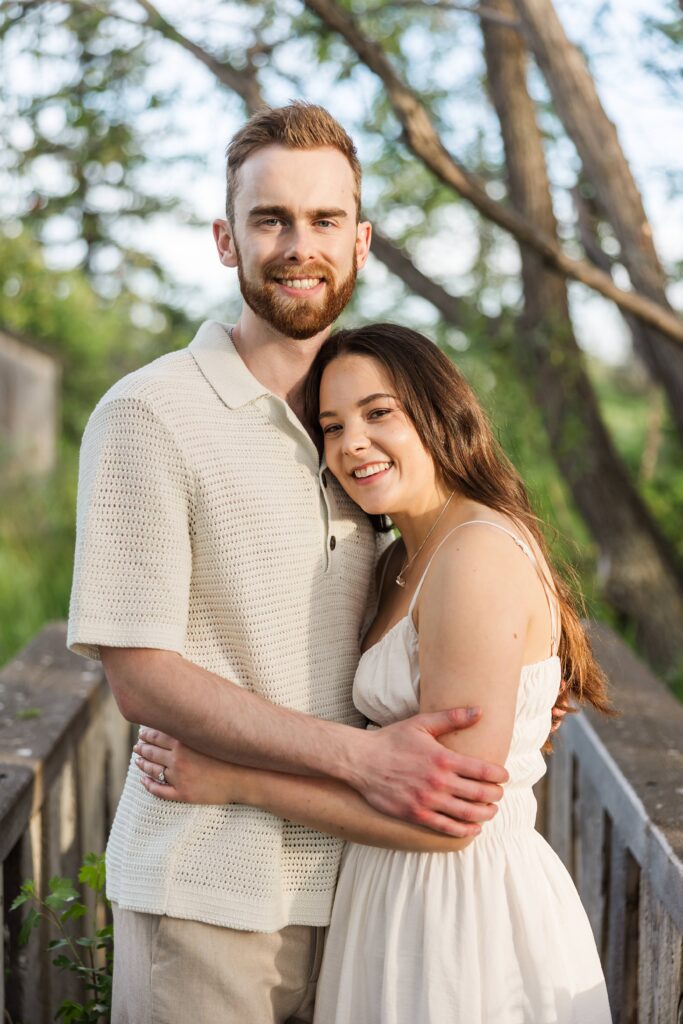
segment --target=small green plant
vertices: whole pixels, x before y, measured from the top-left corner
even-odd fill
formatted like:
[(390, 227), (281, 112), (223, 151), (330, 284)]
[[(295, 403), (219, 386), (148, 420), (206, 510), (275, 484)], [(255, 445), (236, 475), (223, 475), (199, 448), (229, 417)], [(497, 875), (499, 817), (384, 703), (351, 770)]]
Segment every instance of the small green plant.
[[(111, 1003), (113, 944), (112, 926), (108, 925), (96, 931), (94, 936), (86, 936), (73, 939), (66, 930), (67, 922), (81, 919), (87, 911), (72, 880), (55, 876), (48, 883), (49, 894), (42, 899), (32, 880), (26, 881), (11, 906), (11, 911), (28, 904), (19, 937), (20, 944), (25, 944), (42, 919), (54, 924), (61, 936), (49, 942), (48, 949), (58, 954), (52, 962), (60, 970), (72, 972), (80, 977), (90, 998), (84, 1003), (64, 999), (54, 1018), (66, 1024), (95, 1024), (109, 1020)], [(98, 902), (108, 903), (104, 894), (105, 874), (104, 855), (91, 853), (86, 856), (77, 879), (94, 891)], [(104, 950), (104, 966), (97, 966), (97, 950)]]

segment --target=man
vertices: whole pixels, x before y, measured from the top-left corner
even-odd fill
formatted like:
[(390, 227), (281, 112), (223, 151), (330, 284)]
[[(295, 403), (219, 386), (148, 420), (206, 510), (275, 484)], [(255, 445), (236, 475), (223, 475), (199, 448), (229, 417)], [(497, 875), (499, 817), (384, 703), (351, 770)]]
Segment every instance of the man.
[[(369, 734), (350, 700), (363, 619), (371, 592), (377, 545), (369, 522), (320, 464), (317, 450), (300, 422), (302, 382), (319, 347), (352, 294), (356, 273), (366, 263), (371, 230), (360, 218), (360, 170), (352, 141), (324, 109), (301, 103), (255, 115), (228, 146), (228, 218), (213, 225), (222, 264), (237, 268), (245, 306), (234, 329), (206, 322), (187, 350), (167, 355), (116, 384), (97, 406), (84, 435), (79, 486), (79, 523), (68, 643), (77, 652), (101, 658), (123, 716), (169, 733), (205, 753), (244, 764), (341, 778), (384, 812), (462, 836), (492, 815), (506, 772), (448, 752), (435, 737), (475, 720), (464, 709), (419, 717)], [(113, 1024), (311, 1021), (315, 979), (338, 868), (340, 842), (246, 806), (197, 807), (155, 800), (142, 788), (134, 765), (126, 782), (107, 850), (108, 893), (114, 904), (116, 947)]]

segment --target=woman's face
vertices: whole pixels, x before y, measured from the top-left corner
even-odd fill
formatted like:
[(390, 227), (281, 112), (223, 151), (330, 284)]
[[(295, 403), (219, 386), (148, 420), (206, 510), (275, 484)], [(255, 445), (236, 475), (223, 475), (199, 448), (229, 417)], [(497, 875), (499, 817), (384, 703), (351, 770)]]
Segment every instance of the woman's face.
[(402, 408), (392, 383), (379, 363), (370, 356), (350, 354), (337, 358), (326, 367), (322, 377), (320, 391), (320, 422), (324, 437), (325, 454), (329, 468), (352, 499), (368, 514), (419, 514), (442, 488), (438, 487), (434, 462), (422, 443), (412, 422)]

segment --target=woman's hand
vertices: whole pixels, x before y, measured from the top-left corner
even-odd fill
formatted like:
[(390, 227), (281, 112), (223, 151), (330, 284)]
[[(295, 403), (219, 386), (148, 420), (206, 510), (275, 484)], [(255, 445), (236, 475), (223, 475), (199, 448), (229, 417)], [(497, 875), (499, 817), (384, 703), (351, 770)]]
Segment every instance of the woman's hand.
[(218, 760), (195, 751), (163, 732), (141, 727), (138, 740), (133, 749), (137, 756), (136, 763), (141, 772), (141, 782), (149, 792), (162, 799), (199, 804), (221, 804), (241, 802), (240, 782), (247, 769)]

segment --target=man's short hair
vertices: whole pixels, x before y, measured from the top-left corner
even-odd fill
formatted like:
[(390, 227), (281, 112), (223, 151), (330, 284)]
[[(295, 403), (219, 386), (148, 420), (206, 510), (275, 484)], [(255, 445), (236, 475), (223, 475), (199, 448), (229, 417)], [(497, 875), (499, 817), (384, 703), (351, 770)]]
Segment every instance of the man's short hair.
[(234, 224), (234, 205), (238, 184), (238, 172), (243, 163), (256, 151), (269, 145), (279, 145), (293, 149), (313, 149), (323, 147), (337, 148), (347, 159), (353, 171), (357, 221), (361, 217), (360, 203), (361, 169), (354, 143), (342, 126), (323, 107), (301, 101), (294, 101), (284, 107), (259, 110), (234, 136), (226, 149), (227, 163), (226, 214), (229, 222)]

